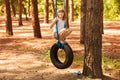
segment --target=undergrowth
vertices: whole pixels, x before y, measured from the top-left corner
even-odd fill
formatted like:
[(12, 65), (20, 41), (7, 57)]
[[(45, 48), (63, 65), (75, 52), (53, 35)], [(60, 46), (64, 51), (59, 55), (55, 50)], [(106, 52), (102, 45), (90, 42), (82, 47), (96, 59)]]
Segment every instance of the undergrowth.
[[(103, 55), (102, 58), (102, 65), (103, 71), (110, 70), (120, 70), (120, 59), (119, 58), (115, 59), (111, 59), (108, 57)], [(75, 55), (74, 56), (73, 66), (76, 66), (83, 67), (84, 57), (84, 55), (79, 55), (81, 56)], [(43, 50), (42, 53), (45, 55), (44, 60), (45, 60), (49, 61), (50, 59), (50, 49), (45, 49), (47, 50)]]

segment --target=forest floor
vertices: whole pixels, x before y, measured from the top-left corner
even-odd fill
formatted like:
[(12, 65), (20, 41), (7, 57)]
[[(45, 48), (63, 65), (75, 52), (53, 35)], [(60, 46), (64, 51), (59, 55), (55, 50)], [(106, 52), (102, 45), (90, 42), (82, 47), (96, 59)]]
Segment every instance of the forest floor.
[[(81, 75), (72, 74), (75, 72), (80, 71), (82, 74), (82, 66), (78, 66), (74, 65), (75, 63), (75, 61), (73, 61), (73, 63), (69, 68), (65, 69), (58, 69), (55, 67), (53, 65), (50, 60), (49, 56), (49, 52), (50, 48), (54, 43), (56, 41), (53, 37), (52, 30), (48, 28), (49, 24), (40, 24), (41, 26), (42, 39), (37, 39), (33, 37), (33, 30), (31, 25), (31, 21), (23, 21), (23, 26), (18, 26), (18, 22), (17, 19), (15, 19), (11, 22), (13, 22), (13, 30), (14, 34), (13, 36), (9, 36), (5, 35), (5, 23), (4, 18), (1, 18), (0, 21), (0, 80), (93, 80), (88, 77), (86, 78)], [(120, 59), (120, 22), (114, 21), (105, 21), (104, 24), (103, 44), (103, 48), (102, 50), (103, 54), (111, 58), (112, 59)], [(79, 37), (80, 35), (80, 29), (79, 25), (80, 25), (79, 21), (75, 21), (69, 24), (71, 29), (72, 27), (73, 31), (67, 39), (66, 39), (72, 48), (75, 56), (82, 55), (83, 55), (84, 51), (84, 47), (83, 45), (79, 43), (80, 39)], [(110, 69), (106, 71), (103, 70), (105, 76), (104, 80), (120, 80), (120, 68), (116, 70), (112, 70)], [(79, 61), (76, 63), (80, 65), (83, 64), (83, 60), (81, 63), (78, 63)], [(97, 79), (95, 80), (99, 80), (101, 79)]]

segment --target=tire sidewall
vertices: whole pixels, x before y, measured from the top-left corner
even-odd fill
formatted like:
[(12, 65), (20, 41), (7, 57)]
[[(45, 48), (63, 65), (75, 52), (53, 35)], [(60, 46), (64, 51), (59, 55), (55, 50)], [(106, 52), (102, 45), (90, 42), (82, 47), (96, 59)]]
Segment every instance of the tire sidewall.
[(65, 43), (64, 45), (64, 49), (66, 57), (64, 63), (61, 62), (58, 58), (57, 51), (58, 53), (59, 47), (58, 48), (57, 44), (55, 44), (51, 47), (50, 54), (51, 61), (55, 67), (60, 68), (58, 69), (63, 69), (67, 68), (72, 64), (74, 55), (73, 56), (73, 52), (71, 48), (68, 43)]

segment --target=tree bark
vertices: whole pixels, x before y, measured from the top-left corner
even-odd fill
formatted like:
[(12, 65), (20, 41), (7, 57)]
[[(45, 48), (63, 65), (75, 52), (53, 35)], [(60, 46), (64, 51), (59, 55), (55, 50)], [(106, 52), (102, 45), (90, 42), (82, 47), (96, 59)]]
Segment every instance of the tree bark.
[(19, 26), (20, 26), (24, 25), (22, 23), (22, 0), (18, 0), (18, 3), (19, 7), (18, 5), (19, 11)]
[(12, 10), (13, 14), (13, 17), (16, 17), (16, 11), (15, 7), (13, 3), (11, 3)]
[[(104, 34), (104, 30), (103, 21), (103, 17), (101, 17), (101, 34)], [(100, 0), (101, 8), (100, 6), (102, 12), (103, 10), (103, 0)], [(103, 16), (103, 13), (101, 13), (101, 16)]]
[(101, 2), (101, 0), (89, 0), (89, 1), (87, 0), (86, 3), (87, 7), (85, 8), (87, 9), (86, 12), (87, 10), (86, 17), (85, 33), (85, 51), (84, 60), (83, 75), (88, 76), (90, 76), (94, 78), (102, 78), (103, 75), (102, 70), (102, 40), (101, 27), (103, 20), (101, 20), (103, 16), (104, 15), (100, 15), (103, 13), (103, 9), (102, 8), (103, 4), (99, 2)]
[(85, 30), (86, 18), (86, 0), (81, 0), (81, 18), (80, 22), (81, 20), (80, 25), (80, 43), (83, 44), (84, 44), (85, 36)]
[(25, 7), (24, 8), (24, 4), (22, 4), (22, 7), (24, 11), (24, 15), (26, 16), (26, 20), (28, 20), (27, 13), (27, 11)]
[(69, 20), (68, 16), (69, 8), (68, 6), (69, 0), (63, 0), (64, 2), (64, 7), (66, 15), (66, 25), (68, 29), (69, 27)]
[(5, 11), (5, 15), (6, 19), (5, 17), (6, 29), (6, 33), (9, 35), (13, 35), (12, 26), (11, 11), (10, 10), (10, 4), (9, 0), (4, 0)]
[(52, 6), (53, 18), (55, 18), (55, 11), (54, 4), (54, 0), (52, 0)]
[(49, 19), (48, 21), (49, 15), (49, 8), (48, 10), (49, 6), (49, 0), (45, 0), (45, 8), (44, 12), (45, 16), (44, 17), (44, 23), (49, 23)]
[(35, 38), (41, 38), (41, 34), (39, 21), (38, 14), (38, 4), (37, 0), (32, 0), (32, 23), (34, 35)]
[(30, 0), (28, 0), (28, 14), (30, 18)]
[(74, 4), (73, 0), (71, 0), (70, 3), (70, 22), (74, 21)]

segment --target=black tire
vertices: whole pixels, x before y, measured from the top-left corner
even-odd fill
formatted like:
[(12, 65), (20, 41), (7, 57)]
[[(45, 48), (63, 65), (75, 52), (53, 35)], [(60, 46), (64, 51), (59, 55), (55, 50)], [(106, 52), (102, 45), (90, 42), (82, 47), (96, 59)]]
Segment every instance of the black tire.
[(62, 62), (58, 59), (58, 57), (57, 53), (60, 48), (56, 45), (58, 44), (54, 44), (51, 48), (50, 53), (50, 57), (53, 64), (53, 65), (59, 69), (63, 69), (67, 68), (72, 64), (74, 55), (73, 56), (73, 52), (71, 48), (68, 43), (65, 43), (64, 46), (64, 48), (63, 48), (65, 52), (66, 58), (65, 56), (65, 60), (66, 61)]

